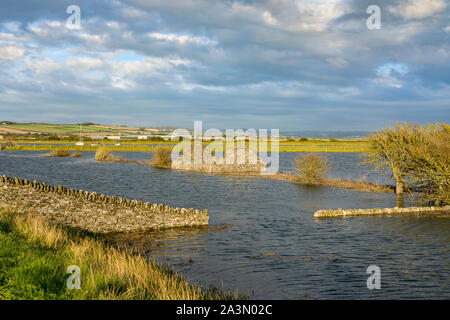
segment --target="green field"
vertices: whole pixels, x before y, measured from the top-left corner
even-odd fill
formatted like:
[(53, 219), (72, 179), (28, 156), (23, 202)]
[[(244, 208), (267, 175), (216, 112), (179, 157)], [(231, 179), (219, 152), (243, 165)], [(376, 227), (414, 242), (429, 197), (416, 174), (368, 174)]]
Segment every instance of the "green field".
[[(48, 135), (69, 136), (74, 135), (78, 136), (80, 133), (80, 124), (56, 124), (34, 123), (26, 123), (4, 124), (0, 121), (0, 135), (9, 135), (26, 136), (31, 134), (38, 135)], [(93, 124), (91, 125), (81, 125), (82, 135), (91, 135), (95, 134), (102, 135), (118, 135), (147, 134), (158, 132), (158, 129), (121, 126), (106, 126)]]
[[(369, 146), (361, 143), (357, 145), (353, 144), (335, 144), (333, 145), (323, 144), (287, 145), (281, 143), (279, 147), (279, 152), (365, 152), (370, 151)], [(33, 144), (23, 145), (19, 145), (12, 147), (10, 147), (6, 150), (18, 150), (41, 151), (50, 151), (55, 150), (58, 148), (63, 148), (69, 151), (95, 151), (100, 147), (87, 144), (83, 146), (78, 146), (74, 144), (68, 144), (60, 143), (57, 145), (39, 145)], [(162, 144), (169, 145), (174, 145), (174, 142), (160, 142), (152, 144), (150, 143), (142, 144), (131, 143), (128, 145), (123, 145), (117, 146), (109, 144), (102, 144), (112, 151), (121, 152), (152, 152), (155, 147)], [(269, 143), (268, 148), (268, 152), (272, 151)]]
[[(126, 140), (120, 139), (121, 146), (115, 146), (116, 140), (93, 140), (87, 137), (96, 135), (103, 136), (111, 135), (116, 136), (120, 135), (122, 136), (142, 134), (150, 136), (156, 134), (167, 134), (169, 131), (163, 131), (159, 132), (152, 128), (141, 128), (120, 126), (82, 125), (81, 128), (85, 146), (76, 146), (74, 140), (77, 140), (80, 133), (80, 126), (76, 124), (55, 124), (29, 123), (3, 124), (0, 120), (0, 143), (11, 141), (17, 144), (26, 144), (8, 148), (8, 150), (20, 150), (51, 151), (58, 148), (57, 144), (70, 151), (96, 151), (98, 147), (90, 145), (95, 142), (107, 146), (113, 151), (142, 151), (151, 152), (158, 145), (175, 145), (177, 142), (163, 140), (159, 137), (152, 140)], [(357, 140), (331, 139), (307, 139), (280, 139), (279, 146), (279, 152), (365, 152), (369, 149), (367, 141), (361, 139)], [(268, 145), (268, 151), (271, 151), (269, 140)], [(211, 142), (203, 142), (204, 146)], [(215, 142), (214, 143), (219, 144), (222, 142)], [(48, 138), (44, 135), (50, 135)], [(158, 139), (163, 141), (154, 141)], [(225, 141), (223, 144), (225, 150)]]

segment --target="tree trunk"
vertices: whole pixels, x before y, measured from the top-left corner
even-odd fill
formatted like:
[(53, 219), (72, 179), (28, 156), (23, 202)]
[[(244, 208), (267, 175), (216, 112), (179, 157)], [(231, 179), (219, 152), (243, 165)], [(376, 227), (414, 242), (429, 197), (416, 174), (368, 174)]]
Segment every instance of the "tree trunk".
[(403, 180), (397, 179), (396, 182), (396, 187), (395, 189), (397, 194), (400, 194), (404, 192), (404, 185)]

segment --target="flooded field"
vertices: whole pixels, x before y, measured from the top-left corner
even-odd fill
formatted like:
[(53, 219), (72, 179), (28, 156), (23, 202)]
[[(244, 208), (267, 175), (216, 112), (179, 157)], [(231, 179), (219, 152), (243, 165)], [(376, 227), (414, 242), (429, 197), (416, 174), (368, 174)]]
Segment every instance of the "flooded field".
[[(384, 217), (361, 217), (319, 220), (312, 218), (315, 210), (333, 208), (360, 208), (393, 207), (396, 201), (394, 194), (357, 192), (327, 187), (313, 187), (281, 181), (254, 178), (232, 177), (156, 169), (151, 167), (122, 163), (95, 163), (93, 152), (86, 152), (82, 158), (42, 158), (44, 152), (0, 152), (0, 173), (32, 180), (43, 180), (47, 183), (146, 201), (166, 203), (173, 206), (209, 209), (210, 226), (206, 228), (177, 229), (137, 234), (117, 235), (113, 239), (136, 247), (156, 260), (172, 266), (191, 280), (220, 287), (235, 289), (253, 299), (394, 299), (428, 298), (443, 299), (450, 297), (449, 253), (450, 219), (407, 216)], [(331, 164), (330, 177), (357, 179), (363, 176), (369, 182), (392, 183), (389, 177), (379, 177), (358, 166), (359, 155), (351, 153), (326, 154)], [(381, 290), (368, 290), (366, 286), (368, 265), (378, 265), (381, 269)], [(295, 153), (280, 153), (280, 171), (293, 171)], [(151, 153), (121, 153), (126, 159), (151, 160)]]

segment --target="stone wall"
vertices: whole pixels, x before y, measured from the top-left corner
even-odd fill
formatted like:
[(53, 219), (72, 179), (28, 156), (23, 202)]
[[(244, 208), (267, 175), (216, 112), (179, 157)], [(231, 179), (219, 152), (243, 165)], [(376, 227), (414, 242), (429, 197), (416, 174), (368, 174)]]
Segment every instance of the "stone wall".
[(436, 215), (440, 215), (443, 214), (450, 217), (450, 206), (445, 206), (443, 207), (422, 207), (392, 208), (385, 208), (363, 209), (354, 209), (320, 210), (315, 212), (314, 215), (315, 218), (348, 217), (349, 216), (374, 215), (404, 214)]
[[(205, 149), (195, 150), (192, 152), (191, 159), (188, 159), (182, 156), (172, 161), (171, 168), (177, 170), (182, 170), (209, 173), (232, 174), (262, 174), (266, 169), (266, 163), (259, 158), (255, 152), (248, 150), (248, 148), (235, 148), (234, 151), (233, 161), (228, 161), (227, 159), (230, 155), (225, 152), (224, 157), (220, 158), (212, 156), (208, 159), (204, 158)], [(243, 163), (239, 163), (238, 153), (240, 153), (243, 160)], [(197, 164), (195, 158), (199, 160)]]
[(44, 182), (30, 181), (23, 179), (4, 176), (0, 176), (0, 207), (10, 207), (33, 212), (41, 214), (56, 222), (91, 231), (101, 233), (131, 231), (139, 231), (175, 227), (197, 226), (208, 225), (208, 210), (204, 210), (181, 208), (155, 203), (145, 202), (114, 196), (108, 196), (94, 192), (72, 189), (62, 186), (55, 186), (49, 185)]

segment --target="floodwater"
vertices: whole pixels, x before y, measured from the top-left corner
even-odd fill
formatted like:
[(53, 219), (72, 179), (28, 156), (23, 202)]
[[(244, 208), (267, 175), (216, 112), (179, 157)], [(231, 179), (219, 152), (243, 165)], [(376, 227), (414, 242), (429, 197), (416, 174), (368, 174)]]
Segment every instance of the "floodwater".
[[(249, 294), (252, 299), (450, 299), (449, 253), (450, 218), (418, 217), (413, 215), (340, 218), (315, 220), (312, 215), (316, 210), (332, 208), (367, 208), (396, 206), (395, 194), (358, 192), (322, 186), (316, 187), (264, 179), (225, 176), (157, 169), (147, 166), (122, 163), (95, 163), (93, 152), (85, 152), (83, 158), (42, 158), (44, 152), (12, 151), (0, 153), (0, 173), (80, 189), (146, 201), (168, 204), (173, 206), (209, 209), (210, 226), (202, 228), (187, 228), (137, 234), (117, 235), (113, 239), (136, 247), (159, 262), (169, 265), (193, 282), (232, 290), (237, 289), (240, 294)], [(327, 153), (331, 166), (330, 176), (354, 179), (362, 177), (368, 181), (386, 183), (392, 183), (390, 177), (380, 177), (357, 165), (360, 155), (352, 153)], [(367, 267), (375, 264), (381, 269), (381, 289), (368, 290), (367, 283)], [(280, 153), (280, 171), (293, 171), (295, 153)], [(119, 153), (127, 159), (151, 160), (151, 153)]]

